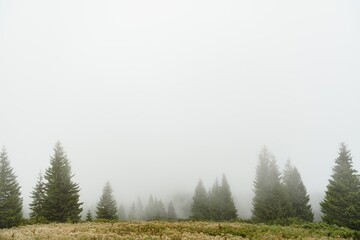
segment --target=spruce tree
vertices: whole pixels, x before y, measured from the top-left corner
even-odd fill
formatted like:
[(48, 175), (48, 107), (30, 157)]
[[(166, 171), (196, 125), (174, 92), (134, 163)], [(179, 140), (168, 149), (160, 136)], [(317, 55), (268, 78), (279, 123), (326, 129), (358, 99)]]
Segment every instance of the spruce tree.
[(320, 204), (323, 214), (322, 218), (326, 223), (339, 225), (340, 226), (345, 226), (353, 229), (360, 230), (360, 181), (357, 172), (353, 167), (352, 158), (350, 153), (345, 144), (341, 143), (339, 151), (339, 155), (335, 161), (332, 177), (329, 181), (324, 199)]
[(220, 208), (221, 215), (219, 220), (233, 220), (237, 218), (237, 212), (232, 196), (229, 184), (228, 183), (225, 175), (223, 175), (221, 185), (219, 192), (220, 204), (218, 207)]
[(208, 194), (201, 180), (200, 180), (197, 185), (193, 196), (193, 202), (191, 208), (191, 218), (197, 220), (203, 220), (210, 219), (209, 203), (209, 199)]
[(140, 198), (140, 197), (137, 198), (136, 207), (136, 219), (140, 220), (145, 218), (145, 216), (144, 207)]
[(221, 213), (222, 215), (221, 208), (219, 207), (222, 203), (221, 202), (221, 187), (219, 184), (218, 180), (216, 179), (208, 195), (209, 197), (209, 215), (210, 213), (209, 219), (216, 220), (221, 220)]
[(121, 220), (126, 220), (126, 216), (125, 209), (123, 205), (120, 205), (118, 209), (118, 219)]
[(255, 195), (253, 199), (252, 219), (257, 222), (269, 222), (282, 219), (285, 219), (291, 216), (291, 204), (288, 196), (284, 186), (281, 182), (281, 175), (278, 169), (275, 158), (271, 155), (265, 147), (264, 147), (259, 155), (259, 161), (258, 166), (256, 172), (256, 176), (254, 184)]
[(252, 218), (254, 221), (261, 222), (267, 220), (267, 210), (269, 203), (267, 202), (268, 197), (268, 193), (267, 184), (269, 173), (269, 167), (271, 159), (271, 155), (265, 146), (261, 151), (259, 155), (259, 160), (258, 165), (256, 171), (256, 176), (254, 182), (254, 189), (255, 195), (253, 199)]
[(64, 222), (68, 221), (77, 222), (81, 219), (80, 213), (82, 212), (81, 204), (79, 201), (79, 186), (71, 180), (73, 176), (71, 172), (71, 169), (69, 161), (60, 142), (56, 142), (54, 149), (54, 155), (50, 159), (50, 167), (46, 170), (44, 178), (45, 178), (45, 189), (46, 197), (44, 203), (44, 216), (48, 221), (59, 222)]
[(136, 218), (136, 207), (135, 203), (133, 203), (130, 208), (127, 219), (130, 220), (135, 220)]
[(117, 213), (117, 204), (115, 199), (113, 195), (113, 191), (109, 182), (107, 182), (104, 187), (103, 190), (102, 194), (99, 201), (97, 205), (96, 216), (97, 219), (109, 219), (109, 220), (118, 218)]
[(166, 211), (166, 210), (163, 203), (161, 199), (160, 200), (156, 199), (155, 198), (154, 205), (154, 215), (155, 215), (153, 219), (162, 220), (160, 219), (165, 219), (167, 214)]
[(93, 220), (92, 214), (90, 208), (87, 212), (86, 217), (86, 221), (88, 222), (92, 222)]
[(176, 210), (175, 209), (172, 201), (168, 204), (167, 213), (167, 219), (170, 220), (176, 220), (177, 218)]
[(43, 179), (42, 173), (39, 173), (38, 180), (33, 190), (31, 195), (32, 201), (29, 205), (30, 213), (30, 219), (34, 220), (36, 222), (43, 222), (46, 220), (44, 216), (44, 204), (46, 196), (45, 191), (45, 185)]
[(278, 220), (283, 220), (288, 218), (292, 216), (292, 212), (291, 203), (289, 197), (287, 193), (284, 185), (281, 181), (281, 174), (276, 163), (276, 161), (274, 158), (270, 161), (269, 168), (269, 176), (267, 184), (268, 191), (268, 197), (267, 201), (269, 204), (268, 208), (267, 215), (269, 221)]
[(291, 165), (290, 161), (288, 161), (285, 167), (284, 172), (283, 181), (288, 195), (291, 203), (292, 211), (292, 217), (295, 217), (304, 221), (313, 221), (313, 215), (311, 207), (309, 203), (309, 196), (303, 183), (300, 174), (297, 169), (297, 168)]
[(22, 204), (23, 202), (21, 197), (20, 188), (18, 182), (8, 159), (7, 152), (4, 146), (0, 154), (0, 228), (8, 228), (19, 225), (21, 221), (22, 217)]

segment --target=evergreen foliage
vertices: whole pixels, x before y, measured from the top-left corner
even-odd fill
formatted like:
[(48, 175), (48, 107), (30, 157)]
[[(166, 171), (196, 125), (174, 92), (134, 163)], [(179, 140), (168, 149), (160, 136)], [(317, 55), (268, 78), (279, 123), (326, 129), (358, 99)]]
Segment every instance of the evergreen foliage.
[(65, 221), (78, 222), (80, 219), (80, 214), (82, 211), (81, 204), (79, 201), (79, 192), (80, 190), (78, 184), (74, 183), (71, 179), (73, 177), (69, 161), (60, 142), (56, 142), (54, 149), (54, 155), (50, 159), (50, 167), (46, 170), (44, 178), (45, 178), (45, 190), (46, 196), (43, 210), (44, 216), (48, 221), (57, 222), (67, 222)]
[(197, 185), (193, 196), (193, 202), (191, 208), (191, 218), (197, 220), (205, 220), (210, 218), (209, 203), (209, 201), (208, 194), (204, 186), (202, 181), (200, 180)]
[(97, 202), (96, 218), (99, 219), (109, 219), (109, 220), (118, 218), (117, 213), (117, 204), (115, 199), (113, 195), (113, 191), (109, 182), (107, 182), (104, 187), (103, 190), (102, 194), (98, 203)]
[(145, 209), (145, 219), (148, 220), (153, 220), (157, 219), (157, 220), (166, 218), (166, 210), (161, 200), (155, 199), (150, 195), (148, 203)]
[(92, 214), (90, 208), (87, 212), (86, 217), (86, 221), (88, 222), (92, 222), (93, 220)]
[(259, 162), (256, 171), (256, 177), (254, 183), (254, 187), (255, 195), (253, 199), (252, 220), (259, 222), (269, 222), (280, 219), (288, 218), (291, 214), (291, 204), (288, 196), (284, 186), (281, 182), (281, 176), (277, 166), (276, 161), (272, 155), (268, 151), (265, 146), (261, 151), (259, 155)]
[(167, 213), (167, 219), (170, 220), (176, 220), (177, 218), (176, 210), (175, 209), (172, 201), (168, 204)]
[(125, 209), (123, 205), (120, 205), (118, 209), (118, 219), (121, 220), (126, 220), (126, 214)]
[(0, 228), (8, 228), (19, 225), (21, 221), (22, 217), (22, 205), (23, 201), (21, 197), (20, 188), (18, 182), (8, 159), (7, 152), (4, 146), (0, 154)]
[(323, 214), (322, 218), (324, 222), (331, 224), (335, 224), (339, 226), (345, 226), (353, 229), (360, 230), (360, 181), (357, 172), (353, 167), (352, 158), (350, 153), (345, 144), (341, 143), (339, 150), (339, 155), (335, 161), (332, 177), (329, 181), (324, 199), (320, 204)]
[(237, 210), (234, 203), (231, 192), (230, 187), (225, 176), (226, 175), (223, 175), (221, 185), (220, 191), (219, 192), (220, 204), (219, 206), (221, 214), (219, 220), (233, 220), (237, 218)]
[(135, 220), (136, 218), (136, 207), (135, 203), (133, 203), (130, 208), (127, 219), (130, 220)]
[(290, 161), (288, 161), (285, 167), (284, 172), (283, 181), (288, 195), (291, 203), (292, 211), (292, 216), (290, 217), (295, 217), (304, 221), (313, 221), (314, 217), (312, 211), (311, 206), (309, 203), (309, 196), (303, 183), (300, 174), (297, 169), (297, 168), (291, 165)]
[(140, 198), (138, 196), (136, 204), (136, 215), (135, 213), (136, 219), (141, 220), (145, 218), (144, 207)]
[(200, 180), (195, 190), (193, 198), (193, 203), (191, 208), (192, 214), (191, 218), (197, 220), (232, 220), (237, 218), (237, 212), (232, 196), (229, 185), (225, 176), (223, 175), (221, 184), (216, 180), (213, 185), (210, 191), (208, 193)]
[(30, 219), (34, 220), (36, 222), (43, 222), (45, 218), (43, 210), (46, 197), (45, 190), (45, 185), (43, 179), (43, 177), (41, 173), (39, 173), (38, 180), (35, 187), (34, 188), (31, 195), (32, 201), (29, 205), (30, 211)]
[(221, 219), (221, 210), (220, 205), (222, 204), (221, 201), (221, 187), (219, 184), (217, 178), (208, 194), (208, 198), (209, 214), (206, 219), (219, 220)]

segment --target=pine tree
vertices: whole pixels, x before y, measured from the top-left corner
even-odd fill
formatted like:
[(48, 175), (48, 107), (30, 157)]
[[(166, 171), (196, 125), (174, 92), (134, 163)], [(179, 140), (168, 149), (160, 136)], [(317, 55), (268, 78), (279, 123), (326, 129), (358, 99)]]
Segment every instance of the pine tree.
[(171, 201), (168, 206), (167, 211), (167, 219), (170, 220), (176, 220), (177, 218), (176, 210), (175, 209), (172, 201)]
[(237, 212), (232, 196), (229, 184), (228, 183), (225, 175), (223, 175), (220, 190), (219, 192), (220, 204), (219, 206), (221, 214), (220, 216), (220, 220), (233, 220), (237, 218)]
[(332, 179), (329, 180), (329, 184), (327, 185), (327, 189), (324, 200), (320, 204), (323, 214), (322, 218), (326, 223), (339, 225), (340, 226), (345, 226), (353, 229), (360, 230), (360, 181), (357, 172), (353, 167), (352, 158), (350, 153), (345, 144), (341, 143), (339, 151), (339, 156), (335, 161), (335, 165), (333, 169)]
[(148, 202), (145, 209), (145, 218), (146, 220), (150, 220), (154, 219), (156, 215), (155, 208), (155, 202), (152, 195), (150, 195), (149, 198)]
[(136, 219), (141, 220), (145, 218), (144, 208), (141, 200), (139, 196), (137, 199), (136, 206)]
[(15, 175), (8, 159), (7, 152), (4, 146), (0, 154), (0, 228), (8, 228), (19, 225), (22, 218), (22, 204), (23, 202), (21, 197), (20, 188)]
[(46, 196), (45, 191), (45, 185), (43, 181), (43, 178), (42, 173), (39, 173), (38, 180), (35, 187), (34, 188), (31, 195), (32, 201), (29, 205), (30, 211), (30, 219), (35, 220), (35, 222), (45, 222), (46, 220), (44, 216), (44, 204)]
[(117, 219), (117, 204), (115, 199), (113, 195), (113, 191), (109, 182), (106, 183), (99, 201), (97, 205), (96, 216), (97, 219), (109, 219), (109, 220), (113, 219)]
[(254, 183), (254, 187), (255, 195), (253, 199), (252, 218), (254, 221), (261, 222), (267, 220), (267, 210), (269, 203), (267, 202), (268, 194), (267, 184), (269, 173), (269, 167), (271, 158), (271, 154), (270, 154), (265, 146), (261, 151), (259, 155), (259, 162), (256, 171), (256, 177)]
[(309, 196), (306, 191), (306, 189), (302, 181), (300, 174), (297, 169), (297, 168), (291, 165), (290, 161), (288, 161), (285, 167), (283, 181), (288, 195), (291, 203), (292, 211), (292, 216), (300, 219), (304, 221), (313, 221), (313, 215), (311, 207), (309, 203)]
[(162, 201), (162, 200), (155, 199), (154, 204), (154, 215), (153, 219), (162, 220), (160, 219), (165, 219), (167, 214), (166, 211), (166, 210)]
[(126, 216), (125, 209), (123, 205), (120, 205), (118, 209), (118, 219), (121, 220), (126, 220)]
[(86, 221), (88, 222), (92, 222), (93, 220), (92, 214), (90, 208), (87, 212), (86, 217)]
[(193, 196), (193, 202), (191, 208), (191, 218), (197, 220), (203, 220), (210, 219), (209, 204), (209, 199), (208, 194), (201, 180), (200, 180), (197, 185)]
[(79, 201), (79, 192), (80, 190), (78, 184), (74, 183), (71, 179), (73, 177), (69, 161), (60, 142), (56, 142), (54, 149), (54, 155), (50, 159), (50, 167), (46, 170), (44, 178), (45, 178), (45, 191), (46, 197), (44, 203), (44, 216), (48, 221), (59, 222), (64, 222), (68, 221), (77, 222), (80, 220), (80, 214), (82, 211), (81, 204)]
[(256, 176), (254, 184), (255, 195), (253, 199), (252, 220), (259, 222), (268, 222), (276, 220), (285, 219), (291, 216), (291, 206), (290, 201), (284, 186), (281, 182), (281, 175), (278, 169), (275, 158), (271, 155), (265, 147), (264, 147), (259, 155), (259, 163), (256, 172)]
[(281, 181), (281, 174), (276, 163), (276, 161), (274, 158), (270, 161), (269, 170), (269, 178), (267, 183), (267, 187), (269, 191), (268, 198), (269, 207), (267, 213), (269, 221), (286, 219), (292, 216), (291, 202), (287, 193), (284, 185)]
[(133, 203), (130, 208), (127, 219), (130, 220), (135, 220), (136, 218), (136, 207), (135, 203)]
[(217, 220), (221, 220), (222, 216), (221, 208), (220, 205), (222, 204), (221, 200), (221, 187), (219, 184), (217, 179), (216, 179), (210, 191), (209, 192), (209, 211), (210, 215), (208, 219)]

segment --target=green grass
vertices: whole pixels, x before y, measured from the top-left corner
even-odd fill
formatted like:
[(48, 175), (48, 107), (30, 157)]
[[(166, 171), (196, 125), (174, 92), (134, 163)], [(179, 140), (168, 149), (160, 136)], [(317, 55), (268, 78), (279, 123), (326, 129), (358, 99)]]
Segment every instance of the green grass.
[(237, 222), (214, 222), (180, 221), (175, 222), (165, 221), (126, 221), (124, 222), (94, 222), (71, 224), (72, 223), (60, 224), (52, 224), (30, 225), (7, 229), (0, 230), (0, 239), (23, 239), (52, 240), (58, 239), (63, 240), (78, 239), (82, 240), (109, 239), (211, 239), (359, 239), (359, 232), (345, 228), (327, 225), (323, 223), (307, 223), (287, 226), (256, 224)]

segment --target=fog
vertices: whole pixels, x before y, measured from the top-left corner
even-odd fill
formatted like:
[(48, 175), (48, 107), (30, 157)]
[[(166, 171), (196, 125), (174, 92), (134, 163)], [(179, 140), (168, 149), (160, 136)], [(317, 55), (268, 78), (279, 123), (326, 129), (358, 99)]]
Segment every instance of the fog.
[(226, 175), (241, 217), (250, 217), (254, 177), (260, 149), (265, 145), (274, 154), (281, 170), (289, 158), (298, 169), (309, 194), (314, 211), (318, 209), (334, 164), (340, 142), (345, 142), (352, 152), (355, 168), (360, 171), (360, 85), (359, 81), (360, 73), (360, 3), (356, 1), (160, 1), (50, 1), (0, 0), (0, 144), (5, 146), (21, 187), (25, 213), (30, 201), (30, 194), (40, 171), (44, 172), (49, 165), (49, 159), (56, 141), (61, 141), (70, 160), (75, 182), (79, 183), (84, 210), (95, 207), (107, 180), (111, 183), (118, 203), (128, 207), (140, 197), (145, 205), (150, 194), (163, 200), (165, 205), (176, 196), (191, 196), (200, 178), (209, 189), (216, 178)]

